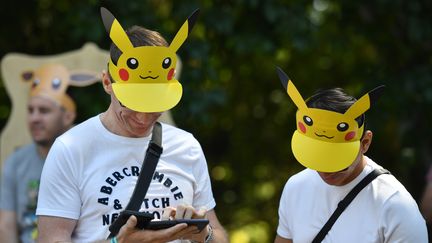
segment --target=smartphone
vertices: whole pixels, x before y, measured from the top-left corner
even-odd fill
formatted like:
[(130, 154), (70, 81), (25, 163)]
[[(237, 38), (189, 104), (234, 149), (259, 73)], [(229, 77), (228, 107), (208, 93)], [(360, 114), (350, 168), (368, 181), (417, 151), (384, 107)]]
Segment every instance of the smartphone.
[(136, 227), (140, 229), (146, 229), (157, 230), (169, 228), (181, 223), (185, 223), (189, 226), (196, 226), (200, 233), (209, 223), (209, 219), (180, 219), (168, 220), (164, 220), (158, 221), (160, 220), (150, 221), (154, 218), (152, 214), (143, 212), (139, 212), (130, 210), (124, 210), (121, 214), (125, 219), (125, 223), (129, 217), (133, 214), (137, 219), (137, 223)]
[(200, 232), (209, 224), (209, 220), (207, 219), (174, 219), (172, 220), (152, 221), (150, 221), (148, 225), (144, 228), (147, 229), (156, 230), (165, 229), (176, 225), (181, 223), (185, 223), (189, 226), (196, 226)]

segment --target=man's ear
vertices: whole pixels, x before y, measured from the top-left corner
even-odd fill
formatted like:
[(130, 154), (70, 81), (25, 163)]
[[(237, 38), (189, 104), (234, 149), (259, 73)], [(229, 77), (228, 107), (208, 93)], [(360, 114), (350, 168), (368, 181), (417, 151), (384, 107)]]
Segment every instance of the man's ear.
[(66, 110), (63, 117), (63, 124), (64, 124), (66, 128), (68, 128), (72, 126), (75, 120), (76, 116), (76, 112), (72, 111), (70, 111)]
[(365, 154), (368, 151), (369, 147), (371, 144), (373, 136), (373, 134), (370, 130), (366, 130), (363, 137), (360, 142), (361, 148), (360, 146), (361, 152), (361, 153)]
[(113, 91), (112, 90), (112, 85), (110, 77), (107, 72), (108, 71), (103, 71), (102, 74), (102, 84), (104, 89), (106, 93), (111, 95)]

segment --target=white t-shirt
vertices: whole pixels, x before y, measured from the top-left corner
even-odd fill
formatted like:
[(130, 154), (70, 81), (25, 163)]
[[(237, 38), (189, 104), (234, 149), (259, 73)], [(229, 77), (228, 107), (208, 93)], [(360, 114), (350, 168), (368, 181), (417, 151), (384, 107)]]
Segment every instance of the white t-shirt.
[[(397, 242), (428, 243), (426, 224), (419, 211), (417, 204), (401, 183), (392, 175), (383, 174), (379, 176), (362, 190), (339, 217), (322, 242), (327, 243), (343, 243), (347, 242), (354, 243), (393, 243)], [(306, 169), (291, 177), (286, 184), (280, 200), (279, 211), (279, 225), (276, 234), (287, 239), (291, 239), (296, 243), (310, 243), (321, 229), (335, 210), (337, 205), (354, 186), (378, 165), (367, 157), (367, 166), (358, 177), (348, 184), (343, 186), (333, 186), (326, 184), (314, 170)]]
[[(42, 174), (38, 203), (36, 214), (61, 217), (78, 220), (72, 236), (73, 242), (91, 242), (104, 239), (109, 235), (108, 227), (125, 208), (133, 192), (151, 135), (143, 138), (129, 138), (116, 135), (108, 131), (101, 122), (98, 115), (76, 126), (58, 138), (51, 149), (45, 163)], [(142, 204), (141, 211), (151, 212), (156, 218), (160, 218), (165, 207), (182, 204), (191, 205), (198, 209), (202, 207), (211, 209), (215, 207), (206, 161), (200, 145), (192, 135), (182, 130), (166, 124), (162, 124), (162, 143), (163, 151), (145, 199)]]

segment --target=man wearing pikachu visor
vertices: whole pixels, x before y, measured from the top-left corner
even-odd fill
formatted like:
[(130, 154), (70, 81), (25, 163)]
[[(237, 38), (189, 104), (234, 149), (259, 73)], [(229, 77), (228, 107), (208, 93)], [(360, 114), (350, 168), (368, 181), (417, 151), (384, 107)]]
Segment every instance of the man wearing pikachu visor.
[(176, 52), (186, 39), (191, 30), (197, 16), (197, 11), (183, 24), (170, 44), (157, 32), (136, 26), (124, 31), (120, 24), (107, 9), (101, 8), (102, 21), (112, 41), (107, 71), (102, 73), (102, 81), (105, 92), (110, 95), (111, 103), (105, 112), (80, 124), (57, 140), (49, 154), (43, 171), (37, 211), (39, 218), (39, 242), (198, 242), (228, 242), (227, 236), (217, 217), (214, 209), (216, 204), (212, 192), (206, 160), (200, 145), (192, 134), (162, 122), (162, 153), (139, 211), (151, 213), (156, 219), (191, 219), (207, 218), (210, 223), (199, 233), (196, 227), (184, 223), (160, 230), (136, 229), (137, 218), (131, 215), (115, 237), (105, 240), (110, 235), (109, 228), (126, 207), (137, 183), (146, 150), (153, 132), (155, 124), (161, 113), (174, 107), (179, 101), (182, 95), (182, 86), (175, 77)]
[[(291, 144), (294, 156), (306, 169), (294, 175), (287, 181), (280, 200), (279, 213), (279, 221), (275, 243), (346, 242), (372, 243), (397, 242), (427, 242), (427, 232), (425, 223), (413, 198), (400, 182), (390, 174), (383, 174), (377, 177), (363, 188), (340, 215), (326, 233), (318, 234), (346, 195), (364, 178), (375, 169), (383, 168), (365, 155), (371, 144), (373, 135), (370, 130), (365, 129), (365, 113), (372, 105), (384, 87), (379, 87), (366, 94), (357, 100), (339, 88), (324, 90), (319, 91), (305, 101), (293, 83), (282, 70), (278, 69), (278, 75), (284, 87), (298, 109), (296, 114), (297, 128), (292, 137)], [(322, 239), (314, 239), (318, 235), (323, 235)]]

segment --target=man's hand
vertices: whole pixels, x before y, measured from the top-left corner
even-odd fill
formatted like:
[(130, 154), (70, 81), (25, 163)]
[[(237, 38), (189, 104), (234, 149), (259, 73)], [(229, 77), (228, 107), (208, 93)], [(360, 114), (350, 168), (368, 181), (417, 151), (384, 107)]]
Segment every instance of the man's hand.
[[(202, 219), (206, 218), (207, 209), (203, 208), (197, 210), (191, 206), (185, 205), (180, 205), (176, 208), (170, 207), (164, 209), (164, 212), (162, 216), (162, 220), (175, 219)], [(208, 234), (208, 227), (206, 227), (199, 233), (196, 226), (190, 226), (186, 227), (194, 230), (182, 238), (190, 240), (197, 242), (204, 242), (205, 238)]]
[(137, 220), (136, 216), (131, 216), (128, 220), (125, 225), (122, 226), (116, 238), (118, 243), (134, 242), (149, 243), (163, 243), (174, 240), (184, 238), (189, 235), (196, 231), (196, 227), (188, 227), (186, 223), (178, 224), (170, 228), (159, 230), (141, 230), (136, 228)]

